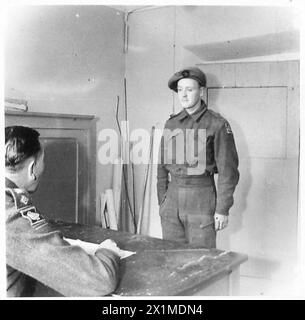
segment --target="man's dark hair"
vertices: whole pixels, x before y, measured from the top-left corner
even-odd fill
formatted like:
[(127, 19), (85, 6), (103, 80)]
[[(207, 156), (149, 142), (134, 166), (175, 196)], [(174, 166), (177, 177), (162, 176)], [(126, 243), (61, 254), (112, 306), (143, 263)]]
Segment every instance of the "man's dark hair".
[(21, 169), (24, 161), (32, 156), (37, 157), (37, 156), (41, 150), (41, 146), (39, 140), (39, 133), (35, 130), (29, 127), (19, 126), (10, 126), (5, 128), (5, 166), (9, 169), (15, 171)]

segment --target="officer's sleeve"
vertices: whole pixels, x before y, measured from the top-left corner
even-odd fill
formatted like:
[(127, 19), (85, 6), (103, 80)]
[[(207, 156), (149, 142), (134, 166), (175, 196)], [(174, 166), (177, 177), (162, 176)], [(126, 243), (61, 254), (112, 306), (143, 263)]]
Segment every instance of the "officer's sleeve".
[(220, 214), (227, 215), (229, 214), (229, 210), (233, 204), (233, 194), (236, 186), (239, 180), (238, 162), (238, 156), (232, 131), (228, 123), (225, 121), (215, 135), (214, 144), (215, 159), (218, 171), (217, 197), (216, 212)]
[(164, 153), (164, 136), (162, 136), (160, 144), (158, 161), (157, 174), (157, 188), (158, 204), (160, 205), (162, 202), (164, 198), (167, 191), (169, 180), (168, 175), (169, 173), (165, 166)]
[(100, 296), (109, 294), (114, 291), (117, 285), (118, 277), (118, 269), (119, 257), (111, 251), (106, 249), (100, 249), (96, 251), (95, 255), (88, 255), (84, 250), (77, 246), (72, 246), (63, 240), (62, 234), (58, 231), (53, 231), (50, 226), (46, 223), (37, 229), (33, 228), (27, 220), (15, 213), (12, 219), (7, 220), (6, 227), (6, 256), (8, 265), (34, 278), (65, 296)]

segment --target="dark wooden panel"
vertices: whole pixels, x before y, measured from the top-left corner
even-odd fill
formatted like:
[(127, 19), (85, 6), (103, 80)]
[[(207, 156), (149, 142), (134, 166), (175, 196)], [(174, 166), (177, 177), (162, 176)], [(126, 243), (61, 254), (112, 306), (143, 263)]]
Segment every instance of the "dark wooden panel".
[(78, 144), (76, 139), (68, 138), (42, 138), (41, 141), (45, 149), (45, 171), (41, 179), (38, 190), (33, 195), (34, 202), (41, 213), (48, 218), (51, 219), (61, 220), (71, 222), (78, 222)]

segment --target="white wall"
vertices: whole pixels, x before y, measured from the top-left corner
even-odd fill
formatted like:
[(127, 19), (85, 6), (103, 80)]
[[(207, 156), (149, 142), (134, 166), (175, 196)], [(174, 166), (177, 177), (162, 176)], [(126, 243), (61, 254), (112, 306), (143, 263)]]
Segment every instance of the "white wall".
[[(191, 64), (204, 62), (191, 51), (187, 47), (219, 43), (219, 44), (232, 42), (233, 45), (235, 40), (245, 40), (269, 34), (277, 34), (297, 28), (297, 22), (295, 10), (283, 7), (271, 7), (223, 6), (211, 6), (207, 7), (203, 6), (184, 6), (176, 8), (176, 52), (175, 67), (178, 68)], [(259, 47), (259, 42), (255, 44)], [(236, 57), (240, 59), (243, 57)]]
[(229, 227), (218, 235), (217, 243), (220, 248), (248, 253), (249, 261), (241, 267), (242, 275), (271, 279), (276, 274), (289, 277), (296, 263), (297, 250), (298, 190), (298, 165), (299, 141), (298, 137), (299, 119), (299, 63), (295, 61), (247, 63), (200, 65), (209, 74), (213, 75), (213, 79), (207, 84), (213, 88), (208, 89), (208, 107), (221, 113), (230, 123), (234, 133), (240, 161), (240, 180), (235, 193), (235, 203), (230, 212), (230, 220)]
[[(97, 135), (102, 128), (116, 128), (115, 115), (117, 94), (123, 98), (123, 80), (125, 68), (123, 50), (123, 13), (104, 6), (32, 6), (20, 7), (16, 6), (12, 8), (10, 13), (7, 17), (5, 76), (6, 96), (28, 99), (29, 111), (93, 115), (97, 117)], [(112, 179), (112, 166), (100, 165), (97, 161), (97, 195), (105, 189), (111, 187)], [(97, 149), (102, 144), (97, 142)]]
[[(173, 111), (172, 100), (172, 96), (166, 88), (168, 76), (172, 73), (174, 60), (174, 52), (173, 48), (174, 34), (174, 12), (172, 8), (167, 8), (157, 9), (132, 13), (129, 20), (129, 45), (126, 60), (126, 75), (128, 87), (128, 101), (130, 129), (142, 128), (150, 133), (152, 125), (161, 130), (167, 117)], [(156, 165), (153, 166), (151, 186), (151, 211), (147, 210), (145, 214), (149, 214), (148, 225), (146, 229), (148, 234), (157, 237), (162, 237), (158, 212), (156, 187)], [(136, 179), (136, 207), (139, 212), (141, 208), (143, 198), (145, 165), (135, 165)]]

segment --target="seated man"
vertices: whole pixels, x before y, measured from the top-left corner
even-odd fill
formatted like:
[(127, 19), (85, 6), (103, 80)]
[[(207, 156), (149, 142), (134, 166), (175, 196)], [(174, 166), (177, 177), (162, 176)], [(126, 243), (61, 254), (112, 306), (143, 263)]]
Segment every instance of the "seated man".
[(30, 279), (35, 279), (65, 296), (100, 296), (109, 294), (114, 291), (117, 285), (120, 254), (120, 250), (113, 241), (109, 249), (99, 246), (94, 255), (90, 255), (78, 246), (72, 246), (63, 239), (63, 235), (58, 231), (54, 230), (37, 210), (32, 202), (30, 195), (37, 189), (41, 175), (44, 169), (44, 151), (39, 141), (39, 133), (30, 127), (14, 126), (5, 128), (5, 164), (6, 186), (6, 252), (7, 274), (7, 293), (8, 297), (17, 296), (31, 296), (33, 292)]

